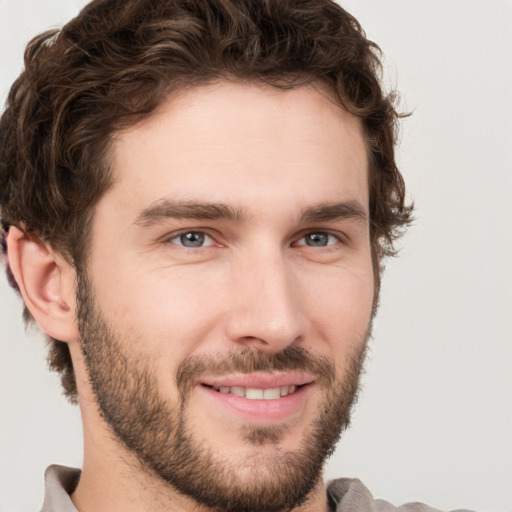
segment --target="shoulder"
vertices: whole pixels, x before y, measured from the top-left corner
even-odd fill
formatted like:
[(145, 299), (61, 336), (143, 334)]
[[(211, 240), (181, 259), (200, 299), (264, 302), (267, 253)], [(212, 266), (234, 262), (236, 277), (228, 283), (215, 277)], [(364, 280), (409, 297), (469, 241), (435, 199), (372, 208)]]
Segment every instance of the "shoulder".
[[(408, 503), (397, 507), (386, 501), (381, 499), (375, 499), (371, 493), (363, 483), (358, 479), (341, 478), (330, 482), (328, 486), (328, 498), (336, 512), (441, 512), (441, 511), (419, 502)], [(469, 511), (460, 509), (452, 512), (471, 512)]]

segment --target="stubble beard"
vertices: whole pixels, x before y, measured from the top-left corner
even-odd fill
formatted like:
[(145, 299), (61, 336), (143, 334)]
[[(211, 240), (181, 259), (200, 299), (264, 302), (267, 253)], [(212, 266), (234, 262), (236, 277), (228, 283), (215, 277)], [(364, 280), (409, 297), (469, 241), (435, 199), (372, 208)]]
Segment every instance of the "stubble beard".
[[(348, 360), (342, 382), (337, 378), (334, 364), (325, 357), (312, 354), (300, 346), (292, 346), (278, 353), (266, 353), (251, 349), (240, 349), (221, 357), (190, 356), (180, 364), (175, 378), (180, 398), (179, 404), (171, 404), (160, 395), (152, 360), (129, 353), (130, 340), (119, 336), (97, 309), (87, 277), (81, 273), (78, 279), (78, 317), (83, 353), (90, 381), (100, 413), (119, 442), (138, 458), (143, 468), (151, 478), (157, 477), (180, 493), (208, 508), (230, 512), (275, 512), (294, 509), (307, 501), (308, 495), (321, 478), (324, 463), (332, 453), (341, 434), (349, 426), (351, 409), (356, 399), (370, 331)], [(304, 432), (301, 445), (292, 451), (283, 449), (280, 444), (287, 434), (287, 425), (265, 426), (244, 426), (240, 432), (241, 442), (254, 447), (254, 455), (235, 462), (229, 461), (197, 437), (188, 422), (187, 405), (193, 381), (205, 373), (216, 374), (283, 371), (311, 372), (325, 393), (316, 419)], [(260, 450), (272, 446), (271, 457), (268, 449)]]

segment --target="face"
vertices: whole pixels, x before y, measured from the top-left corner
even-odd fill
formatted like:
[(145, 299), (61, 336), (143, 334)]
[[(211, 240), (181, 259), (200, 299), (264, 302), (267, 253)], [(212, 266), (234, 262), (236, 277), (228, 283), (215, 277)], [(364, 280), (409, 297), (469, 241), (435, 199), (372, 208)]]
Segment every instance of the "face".
[(102, 416), (126, 449), (137, 455), (150, 476), (161, 479), (203, 505), (236, 511), (289, 509), (301, 503), (319, 480), (324, 461), (348, 421), (370, 326), (374, 291), (368, 220), (367, 156), (360, 122), (335, 105), (320, 88), (300, 87), (286, 92), (255, 85), (222, 82), (173, 96), (148, 120), (116, 136), (112, 153), (115, 183), (97, 205), (94, 216), (92, 246), (86, 273), (79, 276), (79, 320), (84, 358)]

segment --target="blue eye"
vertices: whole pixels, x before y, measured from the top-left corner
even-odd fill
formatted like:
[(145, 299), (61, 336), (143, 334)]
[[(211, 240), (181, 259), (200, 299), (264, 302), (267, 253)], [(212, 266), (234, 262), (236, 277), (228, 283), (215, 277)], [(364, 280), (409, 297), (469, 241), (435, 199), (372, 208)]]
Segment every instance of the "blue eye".
[(335, 235), (327, 232), (312, 232), (307, 234), (297, 241), (296, 245), (306, 246), (313, 247), (324, 247), (334, 245), (340, 241)]
[(170, 240), (170, 242), (188, 248), (199, 248), (207, 246), (213, 245), (214, 243), (213, 239), (208, 235), (203, 232), (197, 231), (190, 231), (186, 232), (183, 232), (174, 236)]

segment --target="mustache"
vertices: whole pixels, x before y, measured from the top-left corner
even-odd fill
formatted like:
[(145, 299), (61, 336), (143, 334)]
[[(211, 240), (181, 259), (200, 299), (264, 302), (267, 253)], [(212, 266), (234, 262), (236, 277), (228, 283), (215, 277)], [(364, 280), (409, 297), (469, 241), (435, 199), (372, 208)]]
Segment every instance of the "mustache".
[(326, 357), (313, 354), (301, 346), (290, 346), (279, 352), (271, 353), (252, 348), (246, 348), (224, 354), (208, 355), (194, 355), (186, 359), (179, 365), (176, 375), (177, 386), (182, 396), (186, 396), (192, 385), (201, 376), (207, 374), (211, 376), (220, 376), (232, 373), (243, 373), (289, 371), (302, 371), (312, 374), (319, 385), (329, 386), (335, 379), (336, 373), (334, 363)]

